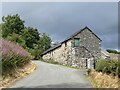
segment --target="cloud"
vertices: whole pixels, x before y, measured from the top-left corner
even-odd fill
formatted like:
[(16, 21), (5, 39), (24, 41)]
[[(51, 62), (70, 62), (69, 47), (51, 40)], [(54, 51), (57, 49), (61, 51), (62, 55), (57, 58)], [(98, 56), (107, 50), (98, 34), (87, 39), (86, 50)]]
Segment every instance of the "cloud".
[(89, 2), (83, 3), (84, 2), (75, 3), (77, 2), (58, 3), (57, 2), (55, 3), (52, 2), (48, 3), (36, 2), (38, 3), (31, 2), (27, 3), (23, 2), (25, 3), (3, 3), (3, 15), (14, 14), (18, 13), (26, 22), (25, 21), (26, 26), (30, 26), (34, 27), (38, 29), (40, 33), (43, 33), (44, 32), (50, 35), (53, 41), (55, 42), (59, 41), (59, 42), (63, 40), (75, 32), (86, 26), (87, 26), (94, 32), (103, 40), (102, 43), (102, 47), (106, 49), (107, 48), (111, 48), (115, 49), (119, 47), (117, 47), (118, 39), (117, 35), (118, 33), (118, 17), (117, 19), (118, 13), (118, 4), (114, 2), (107, 2), (101, 3), (95, 2), (97, 3), (92, 2), (88, 3)]

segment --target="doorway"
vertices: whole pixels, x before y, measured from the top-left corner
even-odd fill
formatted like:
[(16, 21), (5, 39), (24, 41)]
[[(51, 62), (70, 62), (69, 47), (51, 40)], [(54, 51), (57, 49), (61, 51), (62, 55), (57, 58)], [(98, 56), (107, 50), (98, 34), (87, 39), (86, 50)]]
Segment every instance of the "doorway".
[(94, 59), (93, 58), (90, 58), (86, 59), (86, 67), (87, 69), (91, 69), (94, 68)]

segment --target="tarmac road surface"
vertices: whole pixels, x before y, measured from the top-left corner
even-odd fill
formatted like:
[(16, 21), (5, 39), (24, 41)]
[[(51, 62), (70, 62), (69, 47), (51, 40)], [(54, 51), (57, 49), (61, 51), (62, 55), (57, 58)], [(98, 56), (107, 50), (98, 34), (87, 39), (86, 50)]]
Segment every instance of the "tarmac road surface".
[(34, 61), (32, 62), (37, 64), (37, 66), (36, 70), (29, 75), (17, 81), (11, 86), (8, 88), (92, 88), (92, 86), (88, 80), (86, 78), (84, 74), (85, 74), (86, 70), (82, 70), (70, 68), (64, 66), (52, 64), (47, 63), (39, 61)]

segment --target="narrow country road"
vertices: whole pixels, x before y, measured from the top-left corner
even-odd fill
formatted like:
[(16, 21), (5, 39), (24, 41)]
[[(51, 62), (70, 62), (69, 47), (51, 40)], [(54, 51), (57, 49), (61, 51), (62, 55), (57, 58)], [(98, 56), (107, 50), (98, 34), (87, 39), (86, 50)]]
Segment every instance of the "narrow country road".
[(84, 75), (85, 71), (86, 70), (81, 70), (70, 68), (63, 66), (51, 64), (39, 61), (32, 61), (37, 64), (37, 67), (35, 71), (29, 75), (24, 78), (21, 79), (15, 82), (10, 88), (92, 88), (91, 84), (90, 83), (85, 77)]

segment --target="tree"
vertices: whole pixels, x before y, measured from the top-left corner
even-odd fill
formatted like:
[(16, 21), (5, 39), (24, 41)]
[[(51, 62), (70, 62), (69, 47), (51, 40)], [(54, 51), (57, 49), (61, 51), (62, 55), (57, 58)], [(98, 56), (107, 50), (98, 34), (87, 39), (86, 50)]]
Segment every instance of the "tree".
[(49, 47), (50, 49), (51, 43), (51, 39), (48, 35), (47, 36), (44, 32), (40, 38), (39, 44), (42, 46), (42, 51), (44, 51), (48, 49)]
[(25, 40), (23, 39), (22, 35), (21, 35), (14, 33), (12, 34), (7, 36), (6, 39), (11, 41), (19, 43), (22, 47), (26, 48)]
[(38, 44), (39, 39), (40, 39), (39, 35), (38, 30), (31, 27), (29, 27), (24, 29), (23, 29), (20, 34), (22, 35), (26, 43), (26, 46), (30, 48), (34, 48), (33, 44), (34, 46), (34, 44)]
[(17, 13), (16, 15), (9, 15), (5, 17), (4, 15), (2, 18), (2, 22), (3, 20), (2, 27), (2, 36), (4, 37), (8, 37), (6, 36), (13, 33), (13, 32), (17, 34), (19, 34), (20, 33), (23, 28), (24, 30), (24, 22)]
[(33, 55), (35, 59), (39, 59), (39, 57), (41, 53), (49, 48), (50, 48), (51, 43), (51, 39), (48, 35), (44, 33), (40, 36), (38, 30), (32, 27), (25, 27), (24, 24), (24, 20), (22, 20), (18, 14), (14, 15), (3, 16), (2, 20), (3, 22), (4, 23), (0, 24), (0, 28), (3, 28), (0, 31), (1, 32), (2, 30), (2, 37), (3, 37), (11, 41), (12, 41), (16, 42), (20, 44), (26, 49)]

